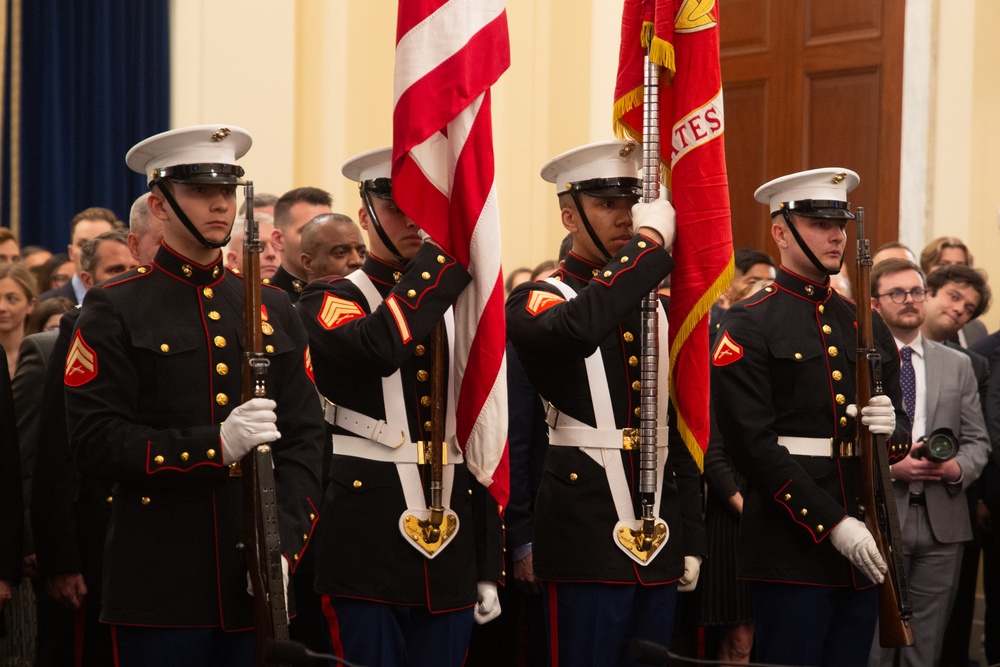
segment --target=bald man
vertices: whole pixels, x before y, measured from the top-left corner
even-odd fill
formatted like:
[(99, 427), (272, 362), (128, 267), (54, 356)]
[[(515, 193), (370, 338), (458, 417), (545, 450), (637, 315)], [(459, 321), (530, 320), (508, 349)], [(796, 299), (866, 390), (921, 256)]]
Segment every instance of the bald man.
[(345, 276), (361, 267), (367, 255), (367, 249), (359, 227), (349, 216), (337, 213), (317, 215), (303, 227), (301, 239), (301, 261), (309, 282), (330, 275)]

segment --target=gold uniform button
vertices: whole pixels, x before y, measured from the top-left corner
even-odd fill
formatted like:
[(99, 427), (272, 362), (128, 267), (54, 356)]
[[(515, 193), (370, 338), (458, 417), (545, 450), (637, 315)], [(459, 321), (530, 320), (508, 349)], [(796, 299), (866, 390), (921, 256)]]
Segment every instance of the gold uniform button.
[(208, 449), (206, 452), (206, 456), (209, 460), (214, 458), (216, 454), (216, 450), (212, 449)]
[(647, 247), (647, 243), (645, 241), (641, 241), (637, 244), (639, 248), (645, 248)]
[(167, 343), (163, 343), (160, 347), (161, 351), (165, 353), (169, 352), (170, 348), (170, 347)]
[(832, 329), (833, 328), (828, 325), (823, 325), (822, 329), (825, 334), (830, 334), (832, 333)]
[(420, 404), (424, 407), (429, 407), (431, 404), (431, 400), (430, 396), (422, 396), (420, 400)]
[(228, 402), (228, 396), (223, 393), (219, 393), (216, 397), (216, 403), (220, 406), (225, 406)]
[(425, 348), (422, 344), (418, 344), (415, 348), (415, 352), (414, 350), (416, 356), (423, 356), (425, 353)]
[(316, 516), (314, 513), (310, 513), (309, 515), (309, 519), (312, 521), (314, 521), (316, 517)]
[(108, 496), (106, 499), (106, 503), (110, 505), (113, 501), (113, 496)]
[(272, 325), (268, 322), (262, 320), (261, 326), (261, 330), (263, 335), (267, 335), (269, 336), (273, 334), (274, 330)]
[(213, 298), (214, 294), (214, 292), (211, 288), (207, 287), (203, 289), (203, 294), (205, 298), (209, 298), (209, 299)]
[(801, 353), (797, 352), (793, 355), (796, 360), (800, 360), (804, 357), (803, 356)]
[(848, 421), (846, 417), (841, 417), (839, 421), (840, 426), (846, 426)]
[(354, 488), (361, 488), (363, 484), (362, 484), (361, 480), (354, 480), (353, 485)]
[(226, 345), (226, 339), (221, 336), (216, 336), (213, 341), (215, 346), (219, 348), (224, 348)]
[(422, 272), (421, 277), (424, 280), (429, 280), (431, 276), (431, 274), (430, 273), (425, 271), (426, 272)]
[(830, 357), (835, 357), (838, 355), (839, 351), (835, 346), (830, 346), (828, 349), (828, 353)]
[(212, 320), (217, 321), (219, 320), (221, 316), (219, 312), (213, 310), (208, 313), (208, 317)]
[(181, 268), (182, 272), (185, 277), (191, 277), (193, 274), (193, 270), (191, 266), (184, 263)]
[(428, 379), (428, 375), (427, 371), (423, 370), (419, 370), (417, 373), (417, 377), (418, 381), (424, 382)]
[(638, 365), (638, 358), (635, 356), (630, 356), (628, 362), (630, 366), (634, 367)]
[(411, 289), (407, 291), (407, 296), (410, 298), (414, 298), (416, 295), (416, 291), (412, 289)]
[(425, 431), (429, 431), (432, 429), (432, 425), (431, 421), (426, 421), (423, 423), (423, 427)]
[(570, 481), (575, 481), (579, 478), (578, 477), (577, 473), (570, 473), (569, 478)]
[(180, 456), (181, 460), (184, 461), (188, 461), (190, 457), (189, 453), (185, 452), (183, 452)]
[[(266, 278), (262, 280), (262, 283), (266, 285), (270, 285), (272, 283), (271, 282), (270, 278)], [(238, 275), (239, 275), (239, 271), (233, 271)]]
[(143, 266), (137, 268), (137, 272), (140, 274), (144, 274), (148, 271), (147, 267)]
[(640, 417), (641, 415), (641, 408), (638, 407), (634, 409), (634, 414), (636, 417)]
[(820, 524), (816, 526), (816, 530), (818, 533), (822, 533), (824, 530), (824, 526), (821, 524)]
[(608, 270), (606, 270), (603, 274), (604, 277), (609, 277), (612, 275), (612, 271)]
[(158, 465), (162, 464), (164, 461), (164, 457), (159, 455), (154, 458), (154, 462)]
[(623, 335), (623, 339), (627, 342), (633, 342), (634, 339), (634, 335), (630, 332), (625, 332)]
[(821, 304), (821, 305), (818, 306), (818, 309), (821, 314), (825, 312), (825, 306)]
[(274, 353), (275, 348), (274, 347), (274, 346), (269, 344), (265, 346), (265, 351), (268, 353)]
[(800, 511), (801, 516), (806, 516), (808, 515), (808, 511), (806, 508), (802, 508)]
[(216, 372), (220, 375), (226, 375), (228, 372), (228, 366), (224, 363), (220, 363), (216, 365)]
[(785, 501), (790, 501), (792, 496), (788, 493), (787, 492), (784, 496)]
[(293, 560), (297, 561), (298, 559), (299, 561), (299, 554), (293, 554)]
[(846, 401), (846, 397), (842, 394), (837, 394), (835, 397), (836, 402), (841, 405), (843, 405)]
[(629, 257), (628, 256), (624, 256), (620, 259), (620, 263), (624, 264), (628, 262), (629, 261)]
[(308, 534), (303, 534), (302, 538), (304, 542), (308, 540)]
[(832, 374), (832, 378), (836, 381), (842, 380), (843, 376), (843, 375), (839, 370), (835, 370)]
[(151, 500), (149, 497), (142, 497), (140, 501), (143, 506), (150, 504)]
[(640, 381), (637, 380), (632, 383), (631, 387), (633, 391), (639, 392), (641, 389), (641, 385)]
[(446, 262), (446, 258), (442, 255), (438, 255), (437, 257), (437, 261), (439, 264), (443, 264)]

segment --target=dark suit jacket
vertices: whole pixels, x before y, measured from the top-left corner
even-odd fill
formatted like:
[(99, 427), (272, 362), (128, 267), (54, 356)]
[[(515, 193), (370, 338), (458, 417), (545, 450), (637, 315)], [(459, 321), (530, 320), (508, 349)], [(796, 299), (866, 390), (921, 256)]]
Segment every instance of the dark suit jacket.
[[(35, 462), (43, 402), (42, 396), (47, 366), (58, 332), (52, 331), (30, 335), (24, 338), (20, 346), (17, 369), (12, 384), (21, 456), (23, 499), (26, 512), (25, 523), (25, 541), (24, 548), (26, 553), (34, 553), (30, 527), (31, 477)], [(56, 416), (46, 411), (48, 417), (56, 418)]]
[(20, 580), (22, 568), (22, 533), (23, 511), (20, 468), (17, 431), (11, 386), (7, 364), (0, 364), (0, 527), (0, 578), (14, 584)]
[(61, 297), (65, 297), (71, 300), (75, 304), (79, 304), (73, 287), (72, 282), (68, 282), (57, 288), (46, 291), (39, 295), (38, 302), (42, 301), (49, 298)]
[(987, 337), (988, 333), (985, 325), (979, 319), (975, 319), (968, 322), (962, 329), (966, 339), (966, 344), (971, 347), (981, 340)]

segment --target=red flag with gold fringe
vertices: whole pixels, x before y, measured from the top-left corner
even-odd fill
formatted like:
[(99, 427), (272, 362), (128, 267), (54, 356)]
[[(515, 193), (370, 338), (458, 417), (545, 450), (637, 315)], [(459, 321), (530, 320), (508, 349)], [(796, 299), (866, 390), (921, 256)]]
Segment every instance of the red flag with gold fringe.
[(719, 51), (719, 12), (716, 0), (624, 0), (622, 36), (614, 110), (614, 125), (617, 135), (642, 141), (643, 59), (648, 47), (651, 59), (663, 67), (660, 82), (660, 136), (662, 176), (671, 193), (677, 216), (677, 236), (672, 251), (675, 267), (672, 274), (669, 316), (670, 362), (670, 395), (677, 413), (677, 427), (700, 468), (710, 435), (708, 321), (709, 309), (733, 278), (732, 232), (724, 148), (724, 120)]

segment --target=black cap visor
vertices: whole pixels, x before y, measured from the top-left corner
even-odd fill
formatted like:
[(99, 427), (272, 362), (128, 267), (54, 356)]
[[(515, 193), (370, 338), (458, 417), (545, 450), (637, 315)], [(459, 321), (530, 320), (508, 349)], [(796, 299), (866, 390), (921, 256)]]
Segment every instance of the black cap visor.
[(618, 197), (637, 197), (641, 196), (640, 182), (638, 178), (621, 177), (623, 178), (600, 178), (570, 183), (571, 189), (593, 197), (605, 198)]
[(387, 200), (393, 199), (392, 188), (392, 183), (390, 178), (378, 178), (367, 180), (360, 182), (360, 188), (366, 191), (372, 196), (380, 199)]
[[(791, 213), (802, 217), (844, 219), (855, 220), (855, 215), (851, 213), (850, 203), (837, 200), (800, 200), (796, 201), (782, 202), (781, 207)], [(772, 212), (772, 217), (781, 211)]]
[(153, 171), (150, 183), (160, 178), (180, 183), (215, 185), (241, 185), (241, 178), (245, 173), (243, 168), (238, 165), (215, 163), (198, 163), (192, 164), (176, 165), (158, 168)]

